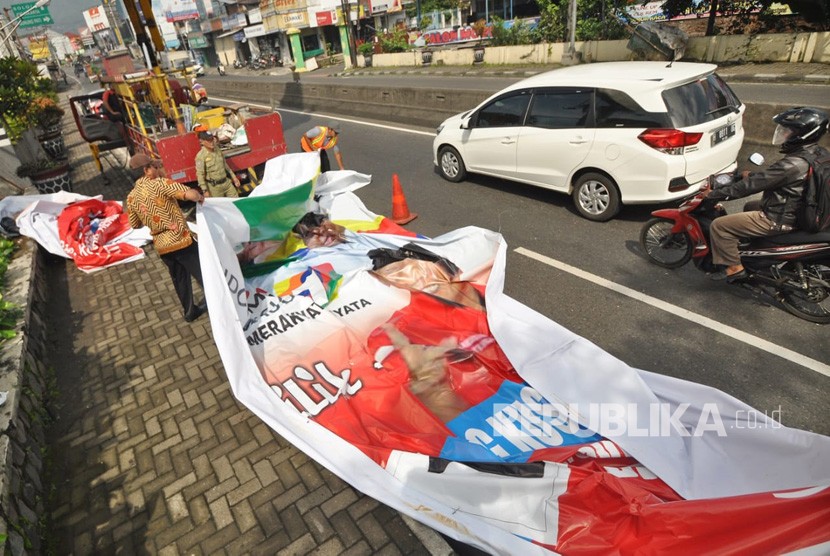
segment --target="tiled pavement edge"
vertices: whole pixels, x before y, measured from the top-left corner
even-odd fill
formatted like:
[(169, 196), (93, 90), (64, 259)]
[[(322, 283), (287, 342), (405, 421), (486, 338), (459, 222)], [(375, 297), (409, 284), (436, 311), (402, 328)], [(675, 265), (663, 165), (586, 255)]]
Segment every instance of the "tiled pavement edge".
[[(233, 397), (205, 316), (190, 325), (182, 319), (167, 271), (151, 246), (145, 259), (91, 274), (82, 273), (70, 261), (54, 260), (45, 270), (52, 318), (47, 332), (51, 340), (51, 364), (57, 376), (56, 420), (50, 433), (52, 497), (49, 546), (57, 554), (231, 554), (451, 554), (448, 545), (433, 531), (405, 519), (398, 512), (358, 492), (278, 436)], [(125, 169), (104, 164), (111, 184), (106, 186), (71, 119), (64, 118), (64, 133), (72, 164), (73, 187), (76, 192), (124, 201), (132, 183)], [(111, 160), (115, 153), (123, 164), (126, 154), (118, 151), (104, 155)]]

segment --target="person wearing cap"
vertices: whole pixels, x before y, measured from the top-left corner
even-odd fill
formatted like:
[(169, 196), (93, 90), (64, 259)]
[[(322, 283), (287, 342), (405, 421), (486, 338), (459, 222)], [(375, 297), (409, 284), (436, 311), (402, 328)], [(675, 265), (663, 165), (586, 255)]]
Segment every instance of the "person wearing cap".
[(197, 247), (178, 202), (184, 200), (202, 203), (204, 199), (202, 192), (166, 178), (162, 162), (140, 153), (130, 157), (130, 168), (142, 171), (142, 176), (138, 178), (126, 201), (126, 208), (130, 224), (134, 228), (149, 227), (155, 249), (167, 267), (187, 322), (191, 322), (207, 311), (204, 303), (197, 304), (194, 299), (191, 276), (202, 286), (202, 275)]
[(340, 151), (337, 145), (341, 125), (337, 122), (331, 122), (326, 126), (318, 126), (311, 129), (304, 134), (301, 139), (301, 146), (304, 152), (310, 152), (319, 151), (321, 160), (321, 172), (326, 172), (331, 170), (330, 163), (327, 154), (328, 149), (332, 151), (337, 162), (340, 170), (345, 170)]
[(216, 139), (213, 134), (207, 131), (200, 131), (198, 135), (201, 149), (196, 156), (195, 161), (197, 179), (199, 187), (204, 191), (206, 197), (239, 197), (237, 189), (240, 185), (239, 179), (228, 165), (221, 151), (217, 146)]

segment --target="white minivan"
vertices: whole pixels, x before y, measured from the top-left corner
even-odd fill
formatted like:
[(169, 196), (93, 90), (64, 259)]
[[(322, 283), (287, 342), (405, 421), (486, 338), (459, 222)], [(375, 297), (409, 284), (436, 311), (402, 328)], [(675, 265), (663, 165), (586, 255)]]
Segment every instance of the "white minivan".
[(715, 72), (716, 65), (679, 62), (611, 62), (579, 65), (551, 71), (522, 80), (489, 97), (474, 109), (448, 118), (438, 127), (433, 146), (434, 162), (443, 178), (458, 183), (469, 173), (485, 174), (571, 194), (578, 212), (586, 218), (603, 222), (616, 216), (622, 204), (660, 203), (682, 198), (697, 190), (709, 175), (733, 170), (744, 135), (742, 120), (745, 107), (730, 88)]

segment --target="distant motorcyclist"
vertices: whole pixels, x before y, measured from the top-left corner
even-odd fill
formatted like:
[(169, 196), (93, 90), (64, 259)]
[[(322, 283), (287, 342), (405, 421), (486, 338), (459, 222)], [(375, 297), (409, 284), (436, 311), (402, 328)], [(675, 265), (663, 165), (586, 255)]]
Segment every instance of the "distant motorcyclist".
[(827, 155), (828, 151), (816, 144), (828, 129), (828, 115), (821, 110), (809, 107), (798, 107), (781, 112), (772, 119), (777, 124), (771, 144), (780, 146), (780, 151), (786, 155), (763, 172), (743, 172), (741, 181), (709, 191), (706, 198), (714, 201), (741, 198), (763, 191), (760, 209), (717, 217), (712, 223), (710, 234), (713, 263), (724, 266), (725, 270), (710, 275), (714, 279), (724, 279), (730, 283), (738, 282), (746, 278), (747, 274), (741, 262), (738, 248), (740, 239), (744, 238), (772, 236), (790, 232), (797, 228), (797, 216), (803, 205), (804, 188), (809, 166), (803, 155)]

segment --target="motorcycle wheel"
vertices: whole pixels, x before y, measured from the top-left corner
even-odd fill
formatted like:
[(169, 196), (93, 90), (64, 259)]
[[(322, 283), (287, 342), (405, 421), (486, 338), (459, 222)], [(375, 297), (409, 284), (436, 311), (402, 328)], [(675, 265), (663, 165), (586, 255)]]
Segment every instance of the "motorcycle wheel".
[(670, 233), (675, 222), (662, 218), (652, 218), (643, 226), (640, 236), (640, 243), (646, 254), (652, 262), (662, 267), (670, 269), (678, 268), (684, 265), (691, 259), (693, 252), (693, 245), (690, 237), (687, 232), (677, 233)]
[[(778, 297), (784, 308), (790, 313), (807, 321), (820, 324), (830, 324), (830, 288), (822, 285), (813, 285), (808, 291), (794, 290), (779, 290)], [(820, 280), (826, 283), (830, 282), (830, 267), (817, 265), (806, 268), (805, 271), (810, 280)]]

